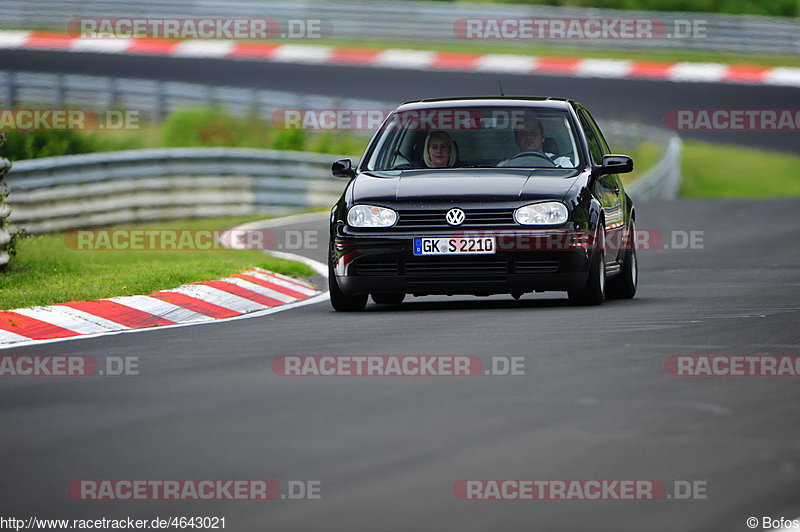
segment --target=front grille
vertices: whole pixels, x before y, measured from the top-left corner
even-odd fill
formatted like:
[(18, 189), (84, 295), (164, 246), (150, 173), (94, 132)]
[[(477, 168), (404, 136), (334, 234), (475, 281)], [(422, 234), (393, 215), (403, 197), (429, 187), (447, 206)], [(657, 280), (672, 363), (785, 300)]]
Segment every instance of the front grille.
[(493, 259), (477, 260), (473, 258), (450, 258), (446, 259), (410, 259), (405, 262), (405, 274), (410, 277), (421, 276), (434, 276), (451, 277), (497, 275), (505, 275), (509, 272), (507, 259)]
[(505, 276), (511, 273), (521, 274), (552, 273), (559, 271), (559, 261), (515, 260), (510, 263), (506, 258), (489, 257), (483, 258), (457, 256), (444, 258), (438, 257), (414, 258), (401, 261), (378, 258), (365, 258), (357, 261), (354, 265), (354, 274), (364, 276), (390, 276), (405, 275), (411, 279), (423, 277), (430, 278), (461, 280), (472, 278), (478, 281)]
[(559, 261), (545, 261), (523, 260), (515, 260), (514, 272), (519, 274), (540, 273), (548, 273), (557, 272), (559, 268)]
[(452, 226), (446, 222), (445, 216), (448, 210), (400, 210), (396, 228), (409, 229), (456, 228), (501, 227), (513, 227), (518, 226), (513, 218), (513, 209), (465, 209), (465, 221), (457, 226)]
[(365, 276), (397, 276), (399, 272), (398, 263), (397, 261), (393, 261), (369, 259), (363, 259), (355, 263), (355, 274)]

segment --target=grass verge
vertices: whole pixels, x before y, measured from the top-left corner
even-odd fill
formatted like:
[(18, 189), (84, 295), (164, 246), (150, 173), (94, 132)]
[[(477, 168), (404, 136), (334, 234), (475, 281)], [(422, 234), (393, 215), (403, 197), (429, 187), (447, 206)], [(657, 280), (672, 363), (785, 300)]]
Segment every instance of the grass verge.
[(630, 173), (620, 175), (624, 185), (628, 185), (642, 177), (659, 161), (663, 154), (663, 150), (662, 146), (655, 142), (649, 141), (643, 141), (631, 146), (619, 145), (612, 146), (612, 152), (631, 156), (634, 161), (634, 170)]
[(800, 16), (800, 8), (794, 0), (771, 0), (767, 2), (760, 2), (751, 0), (626, 0), (439, 0), (446, 2), (516, 4), (521, 7), (528, 5), (542, 5), (564, 7), (581, 7), (623, 10), (691, 12), (703, 13), (748, 14), (791, 17)]
[(679, 195), (684, 197), (759, 198), (800, 196), (800, 156), (781, 152), (717, 144), (685, 139), (682, 160), (682, 169), (683, 179)]
[[(192, 282), (218, 279), (255, 266), (294, 276), (313, 276), (313, 270), (304, 264), (278, 259), (254, 250), (200, 250), (154, 251), (104, 250), (91, 251), (68, 249), (64, 233), (48, 235), (29, 236), (18, 240), (18, 253), (6, 272), (0, 275), (0, 309), (10, 309), (72, 301), (91, 300), (126, 295), (146, 294)], [(126, 225), (124, 229), (144, 229), (223, 230), (246, 222), (264, 219), (258, 216), (204, 219), (154, 224)]]

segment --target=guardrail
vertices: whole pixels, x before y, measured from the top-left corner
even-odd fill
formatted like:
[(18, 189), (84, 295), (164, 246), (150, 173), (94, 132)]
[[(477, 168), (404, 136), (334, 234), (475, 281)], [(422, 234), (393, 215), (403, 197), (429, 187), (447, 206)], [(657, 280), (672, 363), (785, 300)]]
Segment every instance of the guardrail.
[(681, 173), (682, 141), (676, 134), (671, 134), (668, 139), (662, 157), (657, 164), (653, 167), (642, 177), (627, 186), (626, 190), (633, 199), (640, 200), (670, 200), (676, 198), (678, 194), (682, 177)]
[[(69, 20), (75, 18), (131, 18), (266, 17), (282, 22), (289, 20), (321, 20), (329, 30), (323, 37), (336, 39), (366, 41), (460, 41), (454, 31), (454, 23), (461, 18), (557, 18), (566, 19), (587, 18), (630, 19), (637, 18), (662, 20), (673, 35), (675, 21), (703, 21), (704, 33), (685, 38), (619, 39), (602, 40), (602, 45), (607, 48), (687, 49), (787, 53), (797, 53), (800, 49), (800, 20), (787, 18), (744, 15), (632, 11), (528, 5), (395, 1), (307, 1), (301, 2), (250, 0), (211, 0), (202, 2), (181, 0), (60, 0), (57, 9), (49, 9), (46, 3), (27, 0), (4, 0), (0, 5), (0, 19), (6, 28), (49, 28), (65, 31)], [(556, 42), (561, 46), (589, 47), (597, 45), (598, 40), (563, 39), (556, 41), (539, 40), (535, 42)], [(532, 41), (501, 41), (523, 47)]]
[(4, 177), (10, 169), (12, 165), (7, 159), (0, 158), (0, 272), (8, 263), (10, 258), (7, 247), (11, 240), (11, 236), (6, 230), (6, 220), (10, 212), (10, 208), (6, 205), (4, 201), (8, 192), (6, 185), (3, 180)]
[(661, 149), (661, 156), (658, 162), (644, 174), (625, 187), (627, 192), (634, 200), (670, 200), (677, 197), (682, 178), (681, 173), (682, 141), (676, 133), (668, 130), (636, 123), (616, 122), (601, 122), (601, 126), (614, 151), (625, 153), (635, 148), (635, 144), (644, 140), (656, 143)]
[(7, 178), (13, 211), (9, 222), (34, 234), (121, 223), (199, 217), (247, 215), (257, 213), (279, 214), (312, 206), (333, 205), (341, 192), (344, 184), (330, 176), (330, 165), (335, 156), (300, 152), (225, 148), (180, 148), (172, 149), (133, 150), (116, 152), (66, 156), (19, 161)]
[[(176, 148), (126, 151), (66, 156), (18, 161), (6, 180), (11, 190), (9, 200), (14, 207), (9, 222), (34, 234), (113, 224), (196, 217), (246, 215), (258, 213), (279, 214), (303, 208), (333, 205), (341, 193), (343, 182), (330, 177), (330, 164), (336, 157), (332, 155), (270, 150), (224, 148)], [(628, 145), (636, 139), (647, 138), (664, 145), (663, 158), (647, 174), (627, 188), (635, 200), (675, 197), (680, 180), (680, 141), (676, 135), (651, 128), (612, 123), (606, 127), (615, 138), (626, 136)]]
[(180, 107), (193, 106), (214, 106), (240, 116), (261, 116), (269, 121), (273, 112), (284, 109), (394, 109), (395, 105), (368, 99), (342, 98), (313, 94), (257, 89), (252, 89), (155, 80), (120, 78), (102, 76), (6, 71), (0, 70), (0, 99), (5, 108), (11, 109), (23, 105), (48, 106), (59, 109), (66, 107), (100, 109), (123, 109), (143, 112), (149, 120), (158, 121)]

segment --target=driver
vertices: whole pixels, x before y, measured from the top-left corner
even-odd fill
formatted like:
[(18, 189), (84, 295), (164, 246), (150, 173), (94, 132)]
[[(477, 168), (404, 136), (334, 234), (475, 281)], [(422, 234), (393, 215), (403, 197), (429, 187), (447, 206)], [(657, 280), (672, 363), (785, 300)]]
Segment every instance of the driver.
[[(544, 151), (543, 145), (545, 138), (543, 126), (541, 122), (534, 113), (527, 112), (517, 122), (515, 130), (515, 137), (516, 143), (521, 153), (530, 152), (536, 152), (547, 156), (556, 166), (563, 167), (572, 167), (574, 166), (570, 158), (565, 156), (556, 156), (555, 154)], [(502, 162), (511, 161), (515, 156)]]

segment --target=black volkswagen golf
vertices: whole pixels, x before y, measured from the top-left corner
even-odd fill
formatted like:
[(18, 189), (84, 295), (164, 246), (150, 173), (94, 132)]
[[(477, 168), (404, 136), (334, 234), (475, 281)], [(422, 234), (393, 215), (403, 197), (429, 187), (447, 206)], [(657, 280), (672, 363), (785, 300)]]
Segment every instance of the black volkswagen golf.
[(332, 175), (350, 180), (330, 215), (329, 284), (332, 307), (339, 311), (363, 310), (370, 295), (377, 304), (400, 304), (406, 295), (509, 294), (516, 298), (527, 292), (566, 291), (571, 301), (584, 305), (598, 305), (608, 298), (633, 298), (637, 288), (637, 261), (633, 239), (635, 214), (633, 203), (625, 192), (618, 174), (631, 171), (634, 163), (629, 156), (612, 154), (596, 122), (582, 104), (568, 99), (523, 97), (493, 97), (425, 100), (405, 103), (388, 116), (369, 144), (356, 168), (348, 158), (333, 162)]

